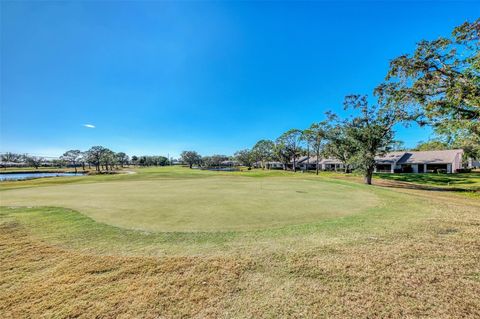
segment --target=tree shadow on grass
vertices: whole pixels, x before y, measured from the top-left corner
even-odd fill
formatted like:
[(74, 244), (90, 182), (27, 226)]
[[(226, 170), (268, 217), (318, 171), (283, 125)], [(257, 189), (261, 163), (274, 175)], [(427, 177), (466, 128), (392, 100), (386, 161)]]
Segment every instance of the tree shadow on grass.
[(379, 186), (393, 188), (409, 189), (418, 190), (434, 191), (443, 192), (450, 192), (473, 193), (480, 193), (480, 188), (473, 188), (451, 187), (439, 186), (424, 184), (417, 184), (414, 182), (409, 182), (401, 180), (391, 179), (377, 179), (375, 184)]
[(402, 174), (377, 174), (381, 179), (402, 182), (406, 182), (418, 184), (426, 184), (434, 186), (467, 185), (476, 184), (474, 183), (480, 182), (480, 173), (450, 174), (424, 174), (404, 173)]

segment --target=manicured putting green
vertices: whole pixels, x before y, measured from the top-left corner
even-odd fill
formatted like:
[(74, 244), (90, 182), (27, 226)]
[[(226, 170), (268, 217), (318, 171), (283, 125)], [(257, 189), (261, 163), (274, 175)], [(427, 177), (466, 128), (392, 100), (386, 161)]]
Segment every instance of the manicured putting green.
[(380, 203), (378, 197), (366, 188), (355, 184), (341, 183), (327, 180), (292, 178), (253, 178), (234, 176), (213, 177), (171, 180), (165, 179), (138, 181), (116, 181), (52, 186), (10, 190), (1, 192), (1, 205), (12, 206), (53, 206), (74, 209), (98, 221), (119, 227), (152, 231), (224, 231), (261, 229), (320, 221), (324, 219), (359, 213)]

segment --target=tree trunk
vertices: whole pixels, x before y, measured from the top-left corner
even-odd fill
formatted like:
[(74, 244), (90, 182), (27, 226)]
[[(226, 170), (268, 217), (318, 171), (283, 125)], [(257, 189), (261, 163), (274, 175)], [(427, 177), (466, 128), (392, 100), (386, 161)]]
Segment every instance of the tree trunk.
[(190, 170), (191, 169), (192, 169), (193, 164), (191, 162), (189, 165)]
[(310, 152), (309, 145), (307, 142), (307, 163), (305, 167), (306, 168), (305, 171), (308, 172), (309, 168), (309, 166), (310, 162), (309, 164)]
[(294, 155), (293, 160), (293, 172), (296, 172), (296, 158)]
[(76, 164), (74, 164), (75, 172), (76, 175), (77, 173), (77, 168)]
[(373, 170), (369, 169), (368, 169), (364, 177), (364, 180), (365, 184), (371, 185), (372, 183)]

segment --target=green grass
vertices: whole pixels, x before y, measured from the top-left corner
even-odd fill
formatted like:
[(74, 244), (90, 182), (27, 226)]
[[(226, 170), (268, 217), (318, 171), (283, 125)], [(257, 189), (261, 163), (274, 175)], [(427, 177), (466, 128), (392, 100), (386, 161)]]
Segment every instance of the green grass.
[(335, 179), (336, 175), (331, 173), (319, 175), (259, 170), (230, 173), (221, 173), (168, 167), (137, 169), (137, 174), (23, 181), (0, 184), (0, 239), (0, 316), (5, 317), (51, 317), (242, 318), (334, 317), (339, 318), (380, 317), (413, 317), (450, 318), (479, 316), (480, 270), (480, 201), (442, 192), (363, 185), (352, 181)]
[(293, 224), (298, 224), (359, 213), (380, 203), (378, 197), (364, 186), (327, 180), (318, 180), (294, 178), (281, 178), (253, 179), (237, 176), (222, 176), (218, 177), (165, 180), (121, 180), (98, 183), (87, 183), (12, 190), (2, 192), (2, 205), (13, 206), (49, 206), (70, 208), (91, 217), (97, 221), (125, 228), (152, 231), (214, 231), (245, 230), (277, 227)]

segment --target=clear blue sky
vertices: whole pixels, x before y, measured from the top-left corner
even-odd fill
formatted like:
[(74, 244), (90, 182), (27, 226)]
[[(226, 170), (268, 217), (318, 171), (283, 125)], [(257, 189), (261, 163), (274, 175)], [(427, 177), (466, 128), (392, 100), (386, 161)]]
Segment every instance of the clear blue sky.
[[(193, 149), (204, 155), (214, 153), (231, 154), (236, 150), (252, 146), (258, 140), (264, 138), (274, 139), (287, 129), (308, 127), (312, 122), (322, 120), (326, 110), (341, 112), (343, 97), (350, 93), (371, 94), (372, 90), (384, 77), (390, 59), (412, 51), (417, 41), (449, 34), (454, 26), (480, 16), (479, 2), (339, 2), (169, 2), (99, 1), (71, 2), (29, 1), (11, 2), (1, 1), (1, 136), (0, 151), (26, 152), (41, 155), (56, 156), (68, 149), (86, 149), (93, 145), (104, 145), (116, 151), (125, 151), (131, 155), (157, 154), (177, 156), (182, 150)], [(397, 129), (397, 138), (411, 146), (430, 137), (430, 130), (414, 127)]]

